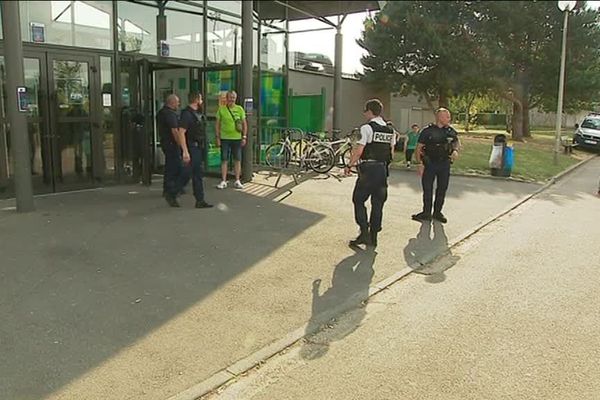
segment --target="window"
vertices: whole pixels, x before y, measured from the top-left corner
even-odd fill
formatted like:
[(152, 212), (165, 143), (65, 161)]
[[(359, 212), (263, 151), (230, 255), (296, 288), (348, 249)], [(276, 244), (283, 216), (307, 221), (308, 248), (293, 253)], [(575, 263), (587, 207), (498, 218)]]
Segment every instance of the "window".
[(157, 55), (157, 42), (156, 17), (158, 13), (158, 8), (146, 6), (124, 1), (118, 1), (118, 18), (117, 25), (119, 41), (119, 50), (125, 52), (137, 53), (153, 55)]
[(174, 57), (197, 60), (203, 60), (203, 43), (204, 39), (203, 30), (203, 16), (201, 15), (167, 10), (165, 13), (167, 21), (167, 42), (170, 47), (170, 56)]
[(239, 64), (241, 61), (241, 27), (236, 25), (212, 19), (208, 19), (207, 36), (207, 45), (208, 51), (207, 58), (209, 63), (216, 64)]
[(213, 18), (235, 23), (241, 23), (241, 16), (242, 6), (241, 1), (207, 1), (208, 10), (207, 15)]
[(112, 2), (104, 1), (20, 1), (21, 27), (22, 40), (31, 42), (56, 44), (70, 46), (86, 47), (102, 49), (112, 49)]

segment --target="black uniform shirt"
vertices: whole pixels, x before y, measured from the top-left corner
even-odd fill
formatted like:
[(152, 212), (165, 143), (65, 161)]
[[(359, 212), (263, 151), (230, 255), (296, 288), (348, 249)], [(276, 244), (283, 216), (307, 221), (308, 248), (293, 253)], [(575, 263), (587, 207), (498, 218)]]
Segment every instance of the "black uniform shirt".
[(173, 110), (165, 105), (157, 114), (157, 122), (160, 139), (163, 144), (172, 144), (176, 143), (171, 130), (178, 128), (178, 120), (177, 113)]
[(188, 106), (187, 108), (182, 111), (179, 123), (179, 127), (185, 129), (186, 131), (185, 135), (187, 144), (189, 145), (194, 142), (201, 143), (205, 140), (204, 128), (204, 117), (202, 114)]
[(433, 161), (440, 161), (447, 160), (449, 157), (451, 149), (455, 148), (458, 144), (458, 136), (456, 131), (450, 126), (440, 128), (435, 124), (431, 124), (423, 129), (419, 135), (418, 142), (424, 145), (425, 149), (425, 155)]

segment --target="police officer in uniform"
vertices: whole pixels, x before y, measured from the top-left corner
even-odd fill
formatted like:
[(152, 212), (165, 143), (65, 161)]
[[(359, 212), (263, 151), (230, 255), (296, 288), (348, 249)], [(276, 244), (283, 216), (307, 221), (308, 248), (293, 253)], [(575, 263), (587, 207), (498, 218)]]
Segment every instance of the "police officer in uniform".
[[(447, 219), (442, 212), (446, 193), (449, 183), (451, 163), (457, 158), (460, 145), (456, 131), (450, 126), (451, 116), (450, 111), (442, 107), (435, 111), (436, 122), (428, 126), (421, 131), (415, 153), (417, 160), (420, 164), (417, 172), (421, 176), (423, 192), (423, 211), (412, 216), (412, 219), (418, 221), (429, 221), (433, 218), (443, 223), (447, 223)], [(435, 199), (433, 203), (433, 183), (437, 179)]]
[(179, 124), (177, 112), (180, 102), (178, 96), (172, 94), (167, 97), (165, 104), (157, 114), (157, 122), (161, 143), (161, 147), (165, 155), (164, 178), (164, 196), (168, 204), (172, 207), (180, 207), (176, 198), (182, 189), (185, 176), (184, 166), (190, 163), (190, 156), (183, 132), (179, 130)]
[(205, 201), (204, 195), (203, 174), (203, 155), (205, 147), (206, 136), (205, 131), (205, 117), (200, 111), (202, 104), (202, 95), (197, 92), (190, 92), (189, 97), (189, 105), (181, 112), (179, 124), (180, 129), (185, 136), (187, 147), (190, 155), (191, 161), (185, 168), (185, 178), (181, 185), (185, 186), (189, 180), (191, 175), (193, 189), (193, 193), (196, 200), (195, 208), (211, 208), (213, 206)]
[[(346, 175), (350, 174), (350, 167), (357, 165), (359, 175), (354, 188), (353, 197), (355, 220), (360, 228), (360, 235), (349, 243), (354, 246), (362, 244), (377, 246), (377, 234), (382, 228), (382, 213), (384, 204), (387, 199), (387, 186), (388, 166), (392, 159), (395, 142), (395, 131), (387, 125), (381, 116), (383, 109), (382, 103), (377, 99), (372, 99), (366, 102), (363, 113), (368, 122), (360, 128), (361, 137), (352, 153), (351, 160), (345, 170)], [(371, 197), (371, 214), (368, 220), (365, 202)]]

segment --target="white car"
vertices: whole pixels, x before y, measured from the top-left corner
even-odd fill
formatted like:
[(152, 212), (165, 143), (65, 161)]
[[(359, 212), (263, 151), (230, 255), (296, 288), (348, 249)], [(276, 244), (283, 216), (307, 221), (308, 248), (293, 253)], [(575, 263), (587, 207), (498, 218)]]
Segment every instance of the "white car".
[(576, 124), (575, 126), (576, 130), (573, 138), (574, 142), (578, 144), (578, 146), (591, 148), (600, 149), (600, 114), (590, 114), (585, 117), (581, 124), (582, 125)]

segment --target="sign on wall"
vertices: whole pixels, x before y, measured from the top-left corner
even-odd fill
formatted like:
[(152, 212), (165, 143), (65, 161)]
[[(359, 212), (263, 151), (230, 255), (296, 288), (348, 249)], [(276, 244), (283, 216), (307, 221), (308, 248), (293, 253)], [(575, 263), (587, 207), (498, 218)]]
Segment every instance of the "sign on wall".
[(45, 25), (40, 23), (36, 23), (32, 22), (30, 25), (31, 29), (31, 41), (34, 43), (45, 43)]

